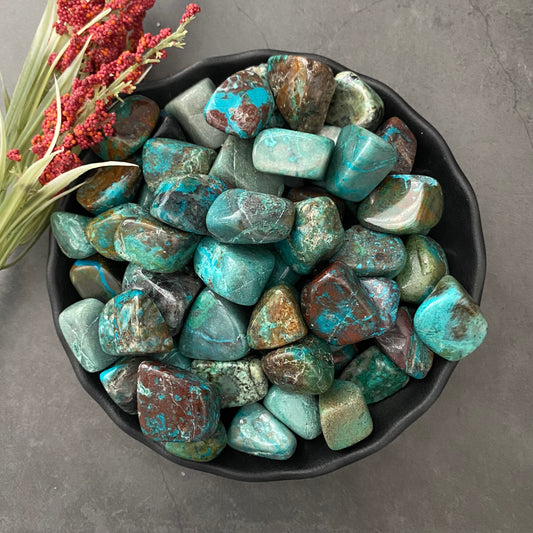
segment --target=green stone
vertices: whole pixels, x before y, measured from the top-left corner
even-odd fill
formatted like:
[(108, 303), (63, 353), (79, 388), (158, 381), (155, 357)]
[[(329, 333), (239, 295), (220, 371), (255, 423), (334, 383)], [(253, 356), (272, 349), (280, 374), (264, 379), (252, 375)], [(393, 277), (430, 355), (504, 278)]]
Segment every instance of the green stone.
[(50, 216), (50, 225), (52, 232), (61, 251), (68, 257), (72, 259), (83, 259), (93, 255), (96, 251), (88, 239), (85, 232), (87, 226), (91, 220), (91, 218), (71, 213), (56, 211)]
[(301, 277), (301, 275), (296, 273), (291, 267), (291, 266), (284, 261), (279, 253), (276, 250), (274, 254), (275, 258), (275, 264), (271, 275), (266, 285), (265, 290), (280, 284), (286, 284), (292, 286), (296, 284)]
[(174, 347), (170, 351), (162, 353), (152, 354), (150, 356), (151, 359), (156, 360), (168, 365), (187, 370), (190, 370), (191, 366), (191, 360), (183, 354), (181, 352), (174, 342)]
[(137, 200), (137, 204), (145, 210), (149, 212), (153, 202), (155, 194), (155, 190), (151, 190), (145, 182), (141, 189)]
[(121, 292), (121, 273), (117, 263), (111, 261), (97, 254), (88, 258), (76, 260), (69, 271), (69, 279), (81, 298), (94, 298), (99, 300), (104, 303)]
[(166, 451), (175, 456), (188, 460), (196, 462), (208, 462), (214, 460), (224, 449), (227, 443), (227, 435), (226, 430), (222, 422), (219, 423), (214, 433), (208, 437), (194, 442), (166, 442), (165, 447)]

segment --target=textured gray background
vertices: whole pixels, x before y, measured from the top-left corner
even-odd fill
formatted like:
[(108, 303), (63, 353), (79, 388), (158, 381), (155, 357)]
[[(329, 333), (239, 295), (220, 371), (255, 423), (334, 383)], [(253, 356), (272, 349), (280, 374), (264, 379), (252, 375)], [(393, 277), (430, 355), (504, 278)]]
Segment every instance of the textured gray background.
[[(53, 330), (44, 278), (47, 244), (43, 238), (18, 269), (0, 274), (0, 532), (91, 532), (151, 531), (155, 533), (223, 531), (246, 532), (532, 532), (533, 445), (531, 355), (532, 308), (531, 241), (533, 186), (533, 7), (530, 0), (492, 1), (482, 0), (458, 1), (360, 0), (283, 2), (203, 0), (203, 14), (191, 25), (187, 48), (176, 53), (155, 73), (158, 78), (204, 57), (266, 47), (322, 54), (391, 85), (443, 134), (478, 195), (487, 245), (488, 269), (482, 307), (491, 327), (483, 347), (460, 364), (442, 395), (431, 410), (380, 453), (330, 475), (308, 481), (249, 484), (218, 478), (175, 466), (121, 432), (79, 386)], [(0, 0), (0, 69), (11, 89), (40, 16), (43, 0)], [(182, 13), (185, 1), (160, 0), (149, 17), (149, 28), (174, 23)]]

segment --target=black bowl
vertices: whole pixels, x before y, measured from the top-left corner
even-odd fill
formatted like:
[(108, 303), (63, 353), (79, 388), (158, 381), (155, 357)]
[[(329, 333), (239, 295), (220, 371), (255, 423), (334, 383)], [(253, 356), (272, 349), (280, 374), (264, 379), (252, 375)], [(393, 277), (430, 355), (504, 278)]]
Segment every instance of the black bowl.
[[(377, 452), (396, 437), (427, 410), (438, 397), (457, 364), (437, 357), (429, 374), (424, 380), (411, 380), (407, 386), (393, 396), (369, 407), (374, 423), (374, 432), (360, 443), (341, 451), (330, 450), (321, 436), (310, 442), (300, 439), (294, 456), (289, 461), (273, 461), (244, 454), (227, 447), (217, 459), (209, 463), (196, 463), (178, 458), (166, 452), (164, 447), (141, 434), (136, 416), (127, 415), (112, 402), (100, 384), (98, 373), (90, 374), (81, 367), (69, 348), (58, 325), (58, 314), (80, 298), (69, 281), (69, 272), (72, 262), (61, 253), (53, 237), (51, 237), (47, 270), (47, 281), (55, 327), (77, 377), (82, 385), (118, 426), (130, 435), (179, 465), (244, 481), (263, 481), (306, 478), (325, 474)], [(389, 87), (378, 81), (362, 75), (360, 76), (379, 93), (385, 104), (385, 117), (399, 116), (417, 137), (418, 149), (413, 173), (427, 175), (437, 178), (444, 192), (445, 210), (441, 221), (430, 234), (445, 248), (452, 273), (479, 304), (481, 298), (485, 275), (485, 249), (477, 200), (469, 183), (440, 134)], [(171, 98), (205, 77), (210, 77), (217, 85), (233, 73), (246, 67), (264, 62), (272, 55), (289, 52), (257, 50), (238, 54), (207, 59), (191, 66), (172, 77), (143, 85), (138, 91), (164, 106)], [(311, 54), (304, 55), (327, 63), (335, 73), (349, 69), (327, 58)], [(79, 211), (74, 195), (63, 199), (60, 209), (74, 212)]]

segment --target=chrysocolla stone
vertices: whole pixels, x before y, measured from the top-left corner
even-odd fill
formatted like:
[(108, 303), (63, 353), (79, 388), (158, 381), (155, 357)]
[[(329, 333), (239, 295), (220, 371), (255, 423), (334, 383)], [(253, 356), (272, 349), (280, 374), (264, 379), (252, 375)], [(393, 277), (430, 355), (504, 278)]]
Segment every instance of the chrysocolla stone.
[(166, 138), (178, 140), (185, 141), (186, 139), (184, 132), (179, 122), (175, 117), (170, 114), (164, 109), (160, 114), (161, 119), (161, 123), (154, 133), (153, 132), (152, 138)]
[(406, 242), (406, 246), (407, 260), (405, 266), (396, 277), (396, 281), (399, 287), (401, 299), (405, 302), (419, 304), (427, 297), (441, 278), (449, 273), (448, 269), (448, 265), (445, 253), (441, 246), (434, 240), (429, 237), (421, 235), (410, 235)]
[(225, 183), (218, 178), (213, 176), (196, 174), (197, 175), (182, 176), (168, 179), (160, 183), (156, 191), (150, 212), (152, 216), (171, 226), (187, 232), (203, 235), (209, 234), (206, 225), (206, 217), (209, 209), (217, 197), (223, 192), (227, 190)]
[(324, 124), (330, 103), (335, 90), (335, 84), (333, 72), (327, 65), (319, 61), (300, 56), (290, 55), (279, 55), (268, 58), (268, 76), (277, 107), (292, 129), (316, 134)]
[(376, 134), (396, 147), (398, 157), (397, 161), (390, 173), (397, 174), (410, 174), (413, 168), (417, 147), (417, 141), (414, 135), (404, 122), (397, 117), (391, 117), (380, 126), (376, 132)]
[(134, 288), (118, 295), (105, 304), (99, 319), (99, 334), (101, 347), (106, 353), (114, 355), (139, 355), (164, 352), (170, 351), (173, 347), (173, 342), (169, 334), (168, 328), (161, 314), (151, 299), (141, 291)]
[(198, 295), (189, 312), (179, 338), (179, 350), (188, 357), (196, 359), (204, 359), (218, 361), (227, 361), (240, 359), (246, 355), (250, 349), (247, 342), (246, 333), (249, 317), (248, 309), (228, 301), (206, 288)]
[(153, 200), (155, 191), (150, 190), (150, 189), (146, 183), (143, 183), (141, 190), (137, 199), (137, 204), (149, 213)]
[(88, 258), (76, 260), (69, 271), (69, 279), (81, 298), (94, 298), (99, 300), (104, 303), (121, 292), (121, 276), (117, 268), (117, 264), (113, 263), (102, 256), (97, 254)]
[(91, 220), (91, 218), (67, 212), (55, 211), (50, 218), (50, 227), (58, 245), (62, 252), (68, 257), (72, 259), (83, 259), (95, 254), (96, 250), (89, 241), (85, 233), (87, 225)]
[(217, 154), (213, 149), (177, 140), (161, 138), (147, 140), (144, 145), (142, 154), (143, 170), (144, 177), (148, 187), (154, 190), (158, 187), (160, 183), (168, 178), (192, 174), (207, 174)]
[(401, 238), (382, 233), (372, 231), (359, 225), (356, 225), (345, 231), (343, 244), (331, 261), (341, 261), (351, 268), (357, 276), (376, 276), (395, 277), (402, 269), (406, 262), (406, 250)]
[(274, 100), (267, 81), (260, 76), (248, 69), (234, 73), (217, 88), (209, 100), (205, 108), (204, 115), (207, 122), (212, 126), (222, 131), (246, 139), (255, 137), (264, 127), (269, 120), (274, 108)]
[(217, 157), (209, 173), (222, 179), (232, 187), (279, 196), (283, 193), (284, 187), (283, 177), (268, 173), (261, 172), (255, 168), (252, 158), (253, 144), (252, 140), (241, 139), (234, 136), (228, 136), (221, 148)]
[(326, 120), (328, 124), (331, 124), (342, 128), (348, 125), (356, 125), (371, 131), (375, 130), (382, 120), (384, 112), (384, 105), (383, 101), (379, 95), (355, 73), (350, 71), (344, 71), (339, 73), (335, 77), (335, 91), (329, 107)]
[(297, 435), (307, 440), (312, 440), (322, 433), (317, 397), (310, 394), (297, 394), (284, 391), (273, 384), (263, 402), (265, 408)]
[(227, 435), (226, 430), (222, 422), (219, 422), (217, 428), (213, 434), (201, 440), (190, 442), (166, 442), (165, 447), (166, 451), (175, 456), (188, 460), (196, 462), (208, 462), (214, 460), (224, 449), (227, 443)]
[(125, 160), (142, 146), (148, 138), (155, 127), (158, 119), (160, 110), (156, 102), (144, 96), (134, 95), (124, 98), (109, 110), (116, 115), (116, 121), (113, 126), (114, 134), (105, 138), (102, 142), (92, 147), (93, 151), (104, 160)]
[(334, 367), (332, 355), (327, 343), (312, 335), (310, 335), (296, 343), (279, 348), (266, 354), (262, 360), (263, 370), (271, 382), (287, 392), (317, 394), (325, 392), (332, 384), (334, 377)]
[(115, 233), (118, 227), (126, 218), (146, 216), (148, 213), (143, 208), (136, 204), (132, 203), (127, 203), (110, 209), (92, 219), (86, 228), (86, 235), (89, 241), (100, 254), (109, 259), (117, 261), (121, 261), (122, 259), (115, 250)]
[(286, 284), (290, 286), (294, 286), (301, 277), (301, 276), (294, 271), (289, 264), (284, 261), (279, 253), (275, 250), (274, 252), (275, 260), (274, 268), (270, 277), (265, 287), (265, 290), (280, 284)]
[(487, 334), (487, 322), (479, 307), (458, 281), (453, 276), (447, 275), (442, 278), (416, 311), (414, 319), (414, 327), (422, 342), (437, 354), (450, 361), (457, 361), (470, 354), (480, 346)]
[(210, 237), (204, 237), (198, 246), (194, 258), (194, 268), (196, 273), (208, 287), (221, 296), (235, 303), (248, 306), (257, 303), (272, 272), (275, 261), (273, 253), (266, 248), (247, 245), (234, 245), (221, 243)]
[(154, 354), (150, 354), (150, 360), (156, 360), (167, 365), (171, 365), (185, 370), (190, 370), (191, 366), (191, 359), (187, 357), (180, 352), (178, 347), (174, 343), (174, 347), (168, 352)]
[(241, 407), (232, 421), (228, 431), (228, 443), (231, 448), (252, 455), (269, 459), (280, 460), (287, 460), (293, 455), (296, 448), (297, 442), (293, 433), (260, 404), (256, 403)]
[[(142, 180), (141, 169), (137, 166), (115, 167), (105, 167), (97, 169), (76, 192), (76, 199), (86, 210), (95, 215), (100, 214), (109, 209), (125, 203), (133, 201), (141, 184)], [(136, 163), (134, 159), (128, 162)]]
[(418, 337), (414, 330), (412, 321), (407, 308), (401, 307), (398, 311), (396, 321), (393, 327), (380, 336), (375, 339), (384, 354), (388, 357), (402, 370), (408, 375), (417, 379), (421, 379), (425, 377), (429, 371), (433, 362), (433, 353), (422, 342)]
[(239, 244), (262, 244), (276, 242), (287, 238), (292, 230), (295, 214), (294, 204), (289, 200), (272, 195), (238, 189), (231, 189), (220, 194), (212, 204), (207, 215), (206, 224), (209, 231), (216, 239), (224, 243)]
[(342, 219), (345, 208), (345, 202), (341, 199), (331, 194), (321, 187), (311, 185), (307, 186), (291, 188), (287, 195), (288, 199), (296, 203), (302, 201), (312, 198), (323, 196), (330, 198), (334, 201), (340, 216)]
[(324, 125), (317, 134), (326, 137), (330, 139), (334, 142), (336, 143), (341, 132), (341, 128), (336, 126), (330, 125)]
[(150, 217), (143, 217), (139, 218), (129, 218), (123, 221), (118, 227), (115, 234), (115, 250), (121, 258), (139, 265), (148, 270), (161, 273), (171, 273), (182, 269), (192, 257), (197, 245), (200, 240), (200, 236), (172, 228)]
[(255, 357), (247, 357), (236, 361), (220, 361), (194, 360), (191, 365), (191, 371), (208, 382), (217, 390), (221, 404), (221, 408), (237, 407), (256, 402), (264, 398), (268, 391), (269, 383), (263, 372), (260, 359)]
[(308, 274), (318, 262), (327, 260), (334, 254), (343, 241), (344, 232), (338, 211), (333, 201), (327, 197), (318, 197), (295, 203), (296, 214), (293, 229), (287, 240), (276, 243), (277, 248), (285, 262), (291, 265), (295, 272), (302, 274)]
[(219, 423), (220, 409), (219, 399), (214, 388), (204, 380), (185, 370), (154, 362), (145, 361), (139, 366), (138, 373), (137, 392), (139, 421), (142, 432), (149, 437), (156, 441), (175, 442), (192, 442), (205, 439), (215, 432)]
[(343, 199), (358, 202), (365, 198), (385, 177), (396, 163), (397, 156), (395, 147), (373, 133), (358, 126), (353, 125), (343, 127), (336, 144), (327, 172), (325, 183), (327, 190)]
[(443, 208), (443, 196), (440, 184), (434, 179), (430, 177), (417, 175), (391, 175), (386, 177), (376, 189), (358, 206), (358, 219), (360, 224), (373, 230), (400, 235), (418, 233), (426, 233), (438, 223), (441, 217)]
[(336, 376), (340, 374), (344, 369), (354, 358), (358, 352), (357, 346), (352, 344), (339, 347), (332, 346), (332, 353), (334, 362), (335, 374)]
[(252, 312), (247, 332), (248, 342), (251, 348), (260, 350), (277, 348), (296, 341), (306, 336), (308, 331), (300, 310), (295, 290), (286, 285), (278, 285), (266, 290)]
[(291, 176), (313, 180), (322, 180), (326, 173), (335, 143), (328, 138), (308, 133), (277, 128), (271, 128), (261, 132), (256, 138), (253, 147), (252, 158), (255, 168), (260, 171), (278, 175)]
[(319, 397), (319, 408), (321, 425), (326, 443), (331, 450), (340, 450), (349, 447), (364, 439), (372, 433), (373, 427), (373, 422), (361, 390), (358, 386), (350, 382), (335, 380), (330, 389)]
[(204, 111), (205, 107), (215, 90), (215, 86), (211, 79), (204, 78), (174, 98), (165, 106), (165, 110), (172, 116), (176, 118), (185, 130), (193, 143), (215, 149), (219, 148), (223, 143), (227, 135), (208, 124), (204, 116)]
[(387, 278), (376, 278), (366, 277), (360, 279), (361, 284), (369, 296), (380, 318), (379, 326), (380, 330), (378, 334), (391, 328), (395, 324), (400, 298), (400, 294), (396, 282)]
[(372, 404), (390, 396), (405, 386), (409, 382), (409, 377), (385, 355), (376, 346), (372, 346), (360, 354), (347, 366), (340, 376), (341, 380), (349, 381), (354, 383), (359, 386), (362, 391), (367, 404)]

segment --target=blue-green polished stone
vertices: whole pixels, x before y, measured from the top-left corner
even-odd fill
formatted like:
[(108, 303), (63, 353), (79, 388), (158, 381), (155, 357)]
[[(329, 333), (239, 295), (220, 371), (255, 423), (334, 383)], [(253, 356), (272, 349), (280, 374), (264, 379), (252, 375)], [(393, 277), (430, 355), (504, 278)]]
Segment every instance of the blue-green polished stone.
[(368, 277), (360, 278), (361, 284), (369, 296), (375, 309), (376, 309), (380, 319), (379, 323), (380, 331), (383, 332), (391, 328), (395, 323), (400, 300), (400, 294), (399, 289), (395, 281), (387, 278)]
[(275, 385), (273, 385), (264, 399), (263, 404), (265, 408), (297, 435), (307, 440), (314, 439), (322, 433), (318, 404), (318, 398), (310, 394), (297, 394), (284, 391)]
[(287, 460), (293, 455), (296, 448), (297, 442), (293, 433), (260, 404), (252, 403), (240, 408), (232, 421), (228, 431), (228, 445), (236, 450), (252, 455), (269, 459), (280, 460)]
[(98, 300), (90, 298), (76, 302), (62, 311), (59, 316), (59, 325), (62, 333), (71, 350), (84, 369), (89, 372), (97, 372), (102, 370), (114, 362), (118, 358), (114, 355), (104, 352), (100, 344), (98, 327), (100, 315), (105, 305)]
[(169, 352), (150, 354), (150, 359), (159, 361), (165, 364), (174, 366), (175, 367), (187, 370), (190, 370), (191, 366), (191, 359), (187, 357), (180, 352), (178, 346), (174, 340), (174, 346)]
[(248, 353), (250, 349), (248, 345), (246, 335), (249, 317), (249, 311), (245, 308), (226, 300), (207, 288), (198, 295), (191, 308), (181, 332), (178, 345), (180, 352), (190, 358), (220, 361), (226, 361), (240, 359)]
[(457, 361), (470, 354), (480, 346), (486, 336), (488, 324), (478, 306), (464, 288), (453, 276), (447, 275), (440, 280), (428, 297), (424, 300), (415, 313), (414, 322), (415, 331), (423, 342), (434, 352), (448, 360)]
[(204, 439), (192, 442), (166, 442), (165, 447), (166, 451), (175, 456), (188, 460), (196, 462), (208, 462), (214, 460), (224, 449), (227, 443), (227, 435), (226, 430), (222, 422), (219, 423), (214, 433)]
[(155, 191), (151, 190), (146, 183), (143, 183), (142, 187), (141, 187), (139, 195), (137, 199), (137, 204), (149, 213), (153, 200)]
[(88, 239), (85, 232), (87, 226), (91, 218), (67, 212), (57, 211), (50, 216), (50, 226), (58, 245), (63, 253), (68, 257), (72, 259), (84, 259), (96, 253), (95, 249)]
[(258, 301), (273, 270), (275, 261), (273, 253), (266, 248), (247, 245), (236, 245), (221, 243), (210, 237), (204, 237), (197, 247), (194, 258), (194, 268), (196, 273), (208, 287), (221, 296), (235, 303), (248, 306), (253, 305)]
[(121, 270), (116, 267), (120, 264), (111, 261), (98, 254), (96, 254), (88, 258), (76, 260), (70, 269), (69, 276), (71, 282), (81, 298), (95, 298), (104, 303), (121, 292)]
[(265, 287), (265, 290), (278, 285), (283, 284), (294, 286), (302, 276), (295, 272), (290, 265), (285, 262), (278, 251), (274, 249), (275, 263), (274, 268), (270, 277)]
[(335, 144), (332, 140), (319, 135), (278, 128), (271, 128), (261, 132), (255, 139), (252, 156), (254, 165), (259, 171), (281, 175), (291, 176), (315, 180), (320, 180), (324, 178)]
[(325, 180), (325, 184), (328, 191), (346, 200), (358, 202), (365, 198), (385, 177), (393, 167), (397, 159), (397, 155), (395, 147), (380, 137), (356, 125), (350, 125), (343, 128), (337, 140)]

